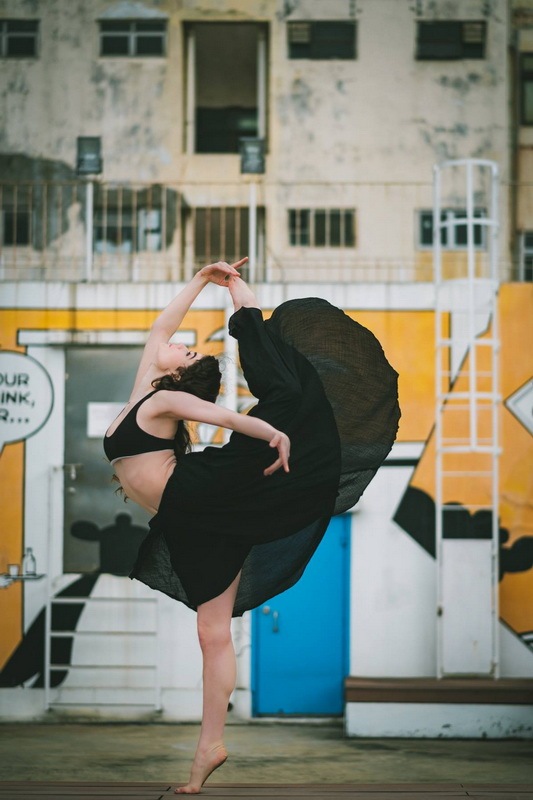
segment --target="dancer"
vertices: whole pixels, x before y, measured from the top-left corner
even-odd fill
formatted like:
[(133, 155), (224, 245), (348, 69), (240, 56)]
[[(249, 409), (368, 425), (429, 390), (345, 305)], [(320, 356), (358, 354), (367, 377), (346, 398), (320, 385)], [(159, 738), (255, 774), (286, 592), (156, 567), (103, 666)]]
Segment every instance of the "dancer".
[[(203, 709), (200, 736), (188, 783), (175, 792), (197, 794), (210, 774), (227, 759), (223, 736), (228, 704), (237, 677), (230, 629), (230, 620), (288, 588), (299, 579), (322, 538), (332, 515), (352, 507), (390, 450), (398, 426), (397, 378), (374, 335), (327, 302), (316, 298), (284, 302), (265, 323), (255, 297), (238, 273), (247, 258), (230, 265), (223, 261), (203, 268), (161, 314), (152, 327), (128, 405), (111, 425), (104, 441), (105, 451), (127, 496), (154, 515), (131, 576), (195, 609), (203, 663)], [(250, 390), (259, 402), (247, 415), (237, 414), (214, 404), (221, 384), (217, 359), (168, 343), (195, 298), (209, 281), (225, 287), (231, 294), (235, 310), (230, 322), (230, 333), (238, 340), (240, 361)], [(229, 443), (191, 454), (185, 420), (205, 422), (233, 430)]]

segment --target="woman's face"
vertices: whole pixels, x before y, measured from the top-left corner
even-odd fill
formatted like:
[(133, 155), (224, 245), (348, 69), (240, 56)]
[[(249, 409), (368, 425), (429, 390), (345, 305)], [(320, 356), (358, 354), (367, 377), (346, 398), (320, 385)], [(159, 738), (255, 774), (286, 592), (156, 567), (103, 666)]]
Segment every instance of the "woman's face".
[(166, 372), (174, 372), (179, 367), (187, 367), (202, 358), (202, 354), (196, 352), (191, 350), (181, 343), (165, 343), (163, 342), (159, 345), (157, 357), (157, 367)]

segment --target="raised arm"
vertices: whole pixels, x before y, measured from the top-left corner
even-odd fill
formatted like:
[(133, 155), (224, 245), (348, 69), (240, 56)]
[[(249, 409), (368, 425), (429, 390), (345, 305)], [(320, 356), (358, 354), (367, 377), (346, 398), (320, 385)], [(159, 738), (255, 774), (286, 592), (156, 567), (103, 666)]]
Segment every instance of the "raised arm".
[(143, 353), (136, 376), (132, 395), (137, 391), (155, 358), (159, 344), (163, 342), (168, 342), (172, 336), (179, 328), (190, 307), (205, 286), (210, 282), (226, 287), (228, 278), (239, 276), (238, 270), (248, 259), (244, 258), (231, 265), (224, 262), (218, 262), (202, 268), (158, 316), (152, 326)]
[(231, 294), (234, 306), (234, 310), (237, 311), (242, 307), (247, 307), (260, 308), (259, 304), (253, 292), (243, 279), (234, 275), (230, 275), (225, 281)]
[(154, 397), (155, 403), (159, 405), (159, 415), (165, 416), (210, 424), (225, 428), (269, 443), (270, 447), (278, 449), (278, 458), (263, 472), (266, 476), (271, 475), (281, 467), (289, 473), (290, 441), (286, 434), (276, 429), (268, 423), (256, 417), (237, 413), (218, 405), (202, 400), (195, 396), (186, 392), (159, 391)]

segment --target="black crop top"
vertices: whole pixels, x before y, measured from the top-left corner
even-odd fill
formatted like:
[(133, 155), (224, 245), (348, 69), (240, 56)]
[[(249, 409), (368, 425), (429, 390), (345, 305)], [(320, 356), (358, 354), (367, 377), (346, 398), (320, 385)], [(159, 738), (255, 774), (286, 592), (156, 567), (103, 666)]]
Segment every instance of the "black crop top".
[(161, 438), (148, 433), (140, 428), (137, 422), (137, 411), (142, 404), (158, 390), (154, 390), (137, 402), (119, 424), (114, 432), (110, 435), (105, 435), (103, 443), (105, 454), (111, 463), (121, 458), (155, 451), (172, 450), (174, 440)]

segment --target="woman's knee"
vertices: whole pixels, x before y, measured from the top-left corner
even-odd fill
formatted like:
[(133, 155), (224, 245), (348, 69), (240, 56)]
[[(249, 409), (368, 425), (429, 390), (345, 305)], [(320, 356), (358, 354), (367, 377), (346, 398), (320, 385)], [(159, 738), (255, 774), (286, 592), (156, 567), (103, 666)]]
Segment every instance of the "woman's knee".
[(202, 651), (218, 649), (225, 647), (232, 642), (230, 624), (225, 621), (212, 620), (205, 616), (198, 615), (198, 637)]

